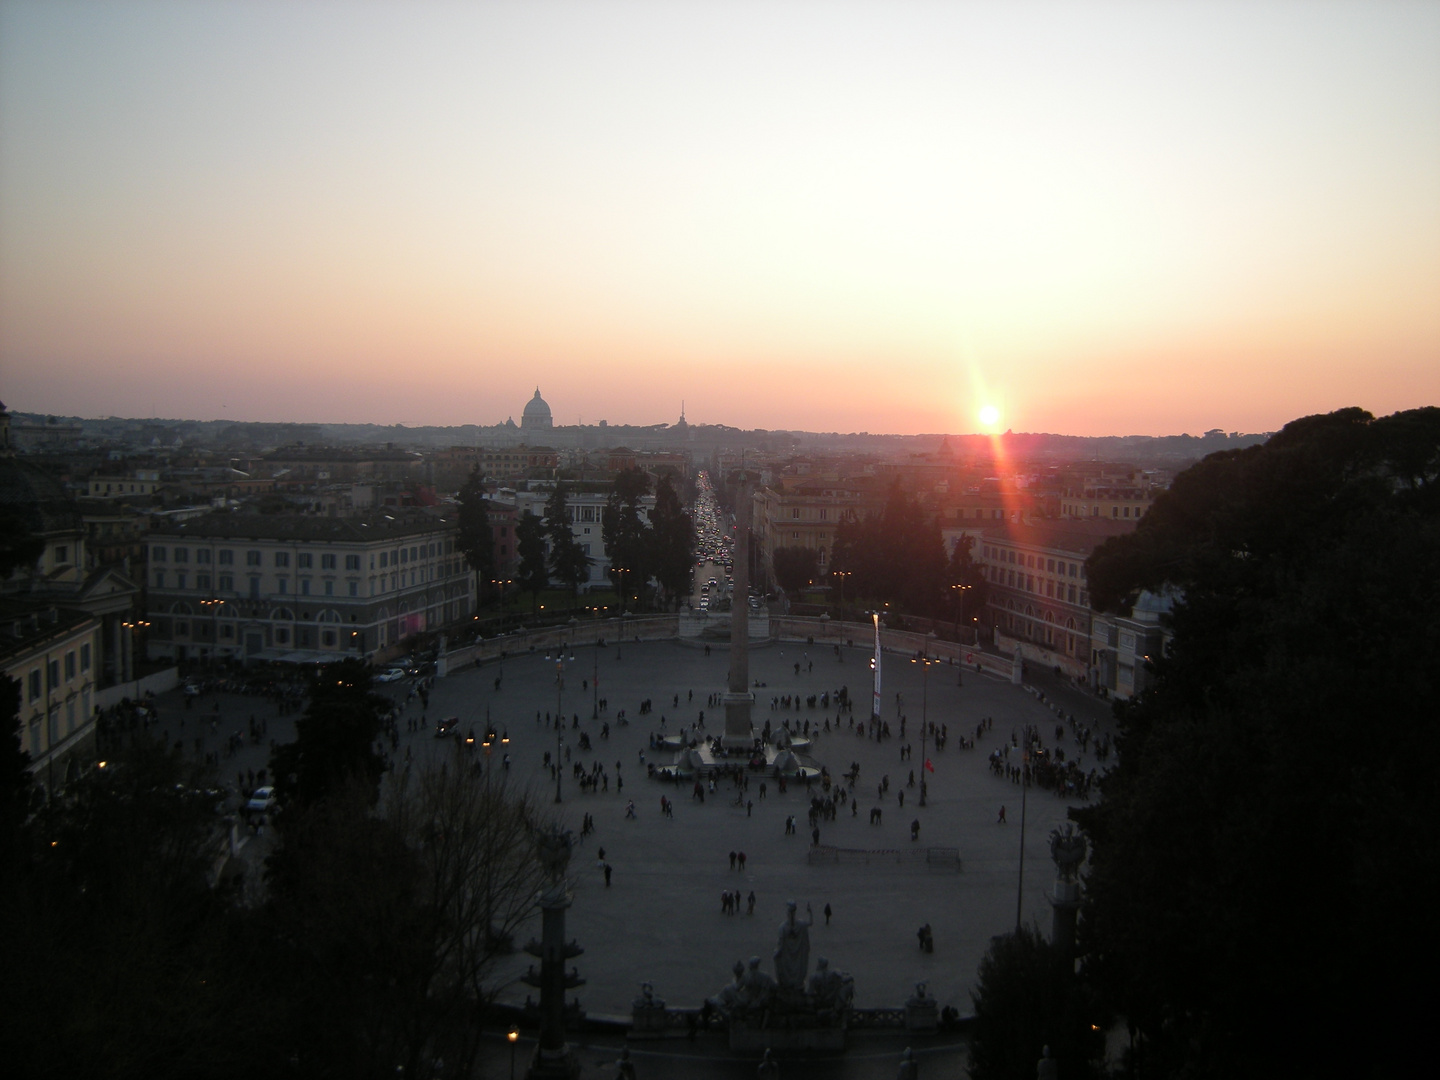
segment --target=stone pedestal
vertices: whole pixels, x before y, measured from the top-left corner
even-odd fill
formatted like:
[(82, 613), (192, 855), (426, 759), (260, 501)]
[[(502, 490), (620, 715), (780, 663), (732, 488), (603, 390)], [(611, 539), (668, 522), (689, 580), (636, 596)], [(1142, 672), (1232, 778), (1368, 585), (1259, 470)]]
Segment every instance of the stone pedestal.
[(732, 1053), (748, 1056), (757, 1056), (767, 1049), (783, 1054), (804, 1051), (837, 1052), (846, 1049), (846, 1028), (843, 1022), (823, 1024), (817, 1018), (791, 1017), (788, 1023), (781, 1019), (773, 1019), (765, 1026), (732, 1020), (729, 1026), (729, 1048)]
[(1076, 949), (1076, 931), (1081, 891), (1079, 882), (1060, 878), (1056, 882), (1050, 901), (1052, 908), (1052, 942), (1072, 964)]

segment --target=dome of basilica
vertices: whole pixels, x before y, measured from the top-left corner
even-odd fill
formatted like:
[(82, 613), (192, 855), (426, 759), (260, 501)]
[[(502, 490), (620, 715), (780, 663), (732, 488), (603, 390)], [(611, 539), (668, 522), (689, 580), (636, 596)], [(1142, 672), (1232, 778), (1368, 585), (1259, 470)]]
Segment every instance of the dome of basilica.
[(534, 396), (523, 408), (521, 424), (522, 428), (550, 428), (553, 424), (551, 409), (541, 396), (537, 386)]

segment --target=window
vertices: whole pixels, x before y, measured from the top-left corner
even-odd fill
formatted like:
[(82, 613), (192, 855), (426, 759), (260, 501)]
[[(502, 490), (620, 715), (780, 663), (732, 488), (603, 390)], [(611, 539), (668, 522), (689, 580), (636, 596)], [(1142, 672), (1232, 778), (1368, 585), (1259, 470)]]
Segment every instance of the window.
[(233, 565), (234, 561), (234, 551), (230, 549), (221, 549), (218, 553), (218, 562), (222, 565)]
[(336, 633), (332, 630), (324, 630), (321, 635), (322, 644), (327, 647), (334, 647), (336, 643)]
[(354, 580), (348, 582), (348, 594), (352, 597), (359, 597), (359, 582)]
[(326, 596), (330, 596), (334, 595), (334, 583), (331, 579), (324, 582), (324, 593)]
[(209, 549), (197, 549), (195, 553), (195, 560), (197, 564), (210, 564), (212, 560), (211, 556), (212, 554)]
[(309, 578), (302, 578), (299, 583), (300, 585), (300, 594), (304, 596), (310, 595), (311, 589), (311, 582)]
[(66, 652), (64, 660), (65, 678), (68, 680), (75, 678), (77, 667), (77, 655), (74, 649)]
[(155, 586), (158, 588), (165, 588), (164, 576), (165, 577), (164, 571), (155, 571)]
[(233, 575), (223, 574), (218, 577), (218, 586), (221, 591), (233, 591), (234, 587), (234, 580)]
[(249, 597), (252, 599), (259, 599), (261, 595), (260, 588), (260, 578), (255, 576), (249, 577)]
[(819, 518), (821, 520), (827, 520), (828, 514), (828, 510), (825, 508), (820, 508), (818, 512)]
[(792, 509), (792, 519), (799, 519), (801, 516), (801, 509), (797, 507)]
[(81, 645), (80, 654), (80, 668), (82, 672), (89, 671), (91, 666), (91, 646), (88, 642)]
[(278, 568), (289, 566), (289, 552), (278, 551), (274, 553), (274, 566)]
[(189, 625), (187, 621), (179, 620), (175, 624), (175, 632), (177, 636), (188, 636), (189, 632)]
[(313, 555), (308, 552), (297, 553), (297, 568), (308, 569), (312, 567), (313, 559)]
[(177, 572), (177, 579), (176, 588), (181, 589), (185, 589), (187, 576), (185, 572)]
[(1055, 560), (1049, 559), (1046, 563), (1046, 568), (1047, 572), (1054, 572), (1055, 568)]
[(1072, 603), (1076, 603), (1076, 587), (1073, 585), (1068, 586), (1067, 595), (1068, 602)]
[(40, 669), (37, 668), (29, 672), (28, 685), (29, 694), (28, 692), (29, 701), (33, 702), (39, 699), (42, 693), (42, 678)]
[(360, 568), (360, 556), (351, 554), (345, 556), (345, 569), (348, 571), (358, 571)]
[(55, 562), (58, 564), (64, 564), (68, 562), (68, 546), (61, 546), (55, 547)]
[(49, 659), (46, 669), (47, 685), (47, 690), (56, 690), (60, 685), (60, 663), (58, 659)]
[(188, 548), (180, 547), (173, 548), (173, 561), (180, 563), (185, 563), (189, 561), (189, 552)]
[(258, 550), (247, 550), (246, 555), (246, 565), (251, 566), (258, 567), (262, 565), (262, 553)]
[(277, 628), (275, 631), (275, 640), (278, 645), (286, 645), (289, 641), (289, 630), (285, 628)]
[(211, 577), (207, 574), (197, 574), (196, 581), (196, 589), (207, 590), (211, 588)]
[(167, 549), (162, 546), (154, 546), (151, 550), (151, 555), (152, 561), (166, 561), (167, 557)]
[(223, 639), (232, 639), (234, 636), (234, 626), (229, 624), (222, 624), (220, 628), (220, 637)]
[(419, 556), (418, 553), (418, 548), (412, 546), (410, 549), (410, 557), (411, 561), (418, 561)]
[(380, 568), (385, 568), (388, 564), (388, 553), (382, 552), (380, 555), (380, 560), (379, 562)]
[(277, 592), (280, 594), (287, 594), (288, 590), (288, 580), (284, 577), (277, 578)]

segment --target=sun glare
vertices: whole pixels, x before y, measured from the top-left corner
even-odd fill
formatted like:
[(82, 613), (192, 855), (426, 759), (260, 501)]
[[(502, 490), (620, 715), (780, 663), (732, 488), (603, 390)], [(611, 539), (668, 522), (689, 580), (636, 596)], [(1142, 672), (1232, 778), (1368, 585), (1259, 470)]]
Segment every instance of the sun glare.
[(992, 405), (985, 405), (979, 411), (979, 420), (982, 426), (988, 429), (992, 429), (998, 426), (1000, 415), (998, 408)]

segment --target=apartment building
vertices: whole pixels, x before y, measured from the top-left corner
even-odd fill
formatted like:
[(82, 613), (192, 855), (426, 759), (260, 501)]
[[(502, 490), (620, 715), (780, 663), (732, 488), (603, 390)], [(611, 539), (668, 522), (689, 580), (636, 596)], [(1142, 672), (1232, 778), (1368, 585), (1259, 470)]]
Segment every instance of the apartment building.
[(288, 515), (214, 514), (157, 528), (149, 535), (148, 604), (150, 654), (178, 659), (216, 657), (322, 660), (348, 654), (370, 657), (415, 633), (436, 629), (473, 612), (474, 580), (457, 549), (455, 515), (437, 516), (418, 510), (399, 510), (365, 517), (338, 518)]
[(93, 695), (98, 683), (101, 642), (101, 619), (85, 611), (12, 598), (0, 599), (0, 670), (20, 684), (19, 731), (22, 748), (30, 754), (31, 768), (48, 789), (62, 783), (84, 764), (79, 753), (94, 731)]
[(984, 619), (1002, 647), (1026, 646), (1035, 659), (1057, 666), (1077, 677), (1089, 676), (1092, 663), (1092, 613), (1085, 564), (1089, 554), (1107, 538), (1132, 530), (1135, 523), (1097, 519), (1092, 521), (1049, 520), (1032, 523), (1012, 522), (977, 530), (972, 554), (990, 584)]

